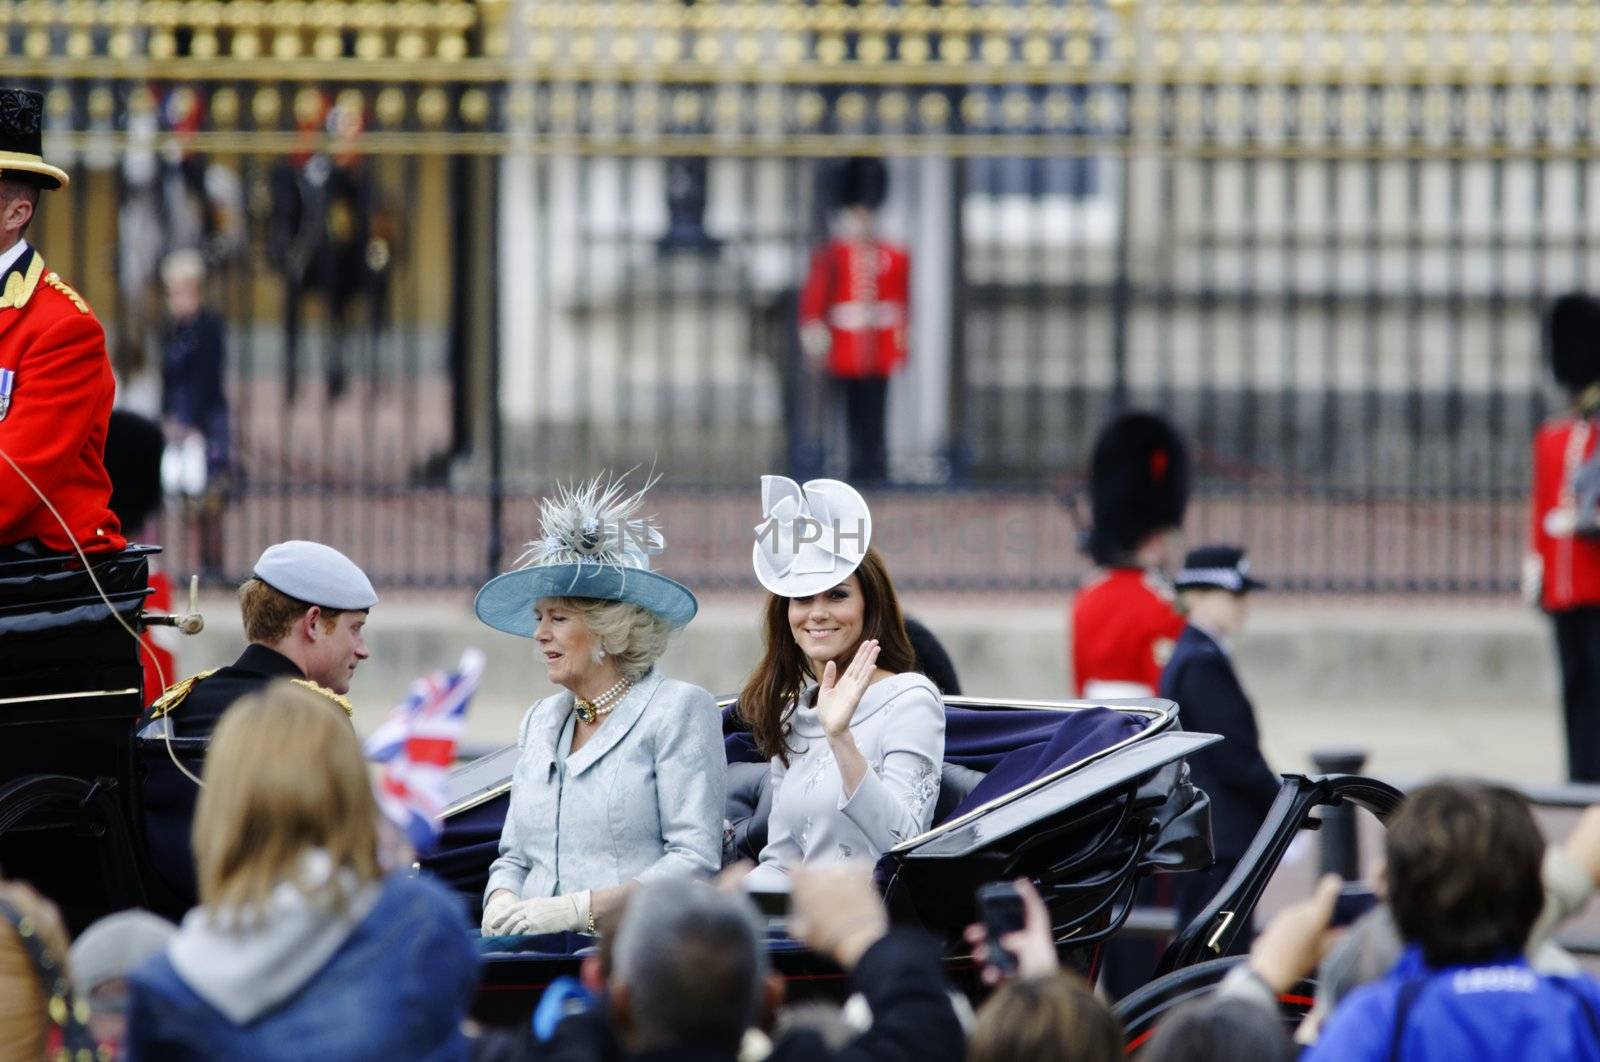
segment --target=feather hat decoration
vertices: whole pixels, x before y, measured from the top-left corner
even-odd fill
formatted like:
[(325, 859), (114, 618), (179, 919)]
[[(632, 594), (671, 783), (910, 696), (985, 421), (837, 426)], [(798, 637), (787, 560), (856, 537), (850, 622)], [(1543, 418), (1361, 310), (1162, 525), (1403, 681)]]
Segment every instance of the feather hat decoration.
[(601, 475), (581, 485), (558, 485), (554, 495), (540, 501), (541, 537), (528, 544), (513, 566), (592, 563), (637, 569), (649, 569), (649, 557), (663, 552), (665, 542), (655, 516), (639, 516), (646, 494), (660, 479), (652, 476), (639, 490), (629, 493), (623, 479)]
[(664, 538), (654, 516), (640, 516), (646, 494), (660, 479), (652, 476), (637, 491), (628, 489), (624, 476), (601, 475), (583, 484), (561, 485), (540, 504), (540, 537), (528, 543), (511, 570), (493, 578), (477, 593), (474, 609), (479, 618), (494, 628), (529, 638), (533, 633), (532, 608), (541, 598), (564, 597), (630, 602), (666, 619), (675, 628), (687, 624), (697, 611), (697, 600), (686, 587), (651, 570), (651, 558), (664, 552)]

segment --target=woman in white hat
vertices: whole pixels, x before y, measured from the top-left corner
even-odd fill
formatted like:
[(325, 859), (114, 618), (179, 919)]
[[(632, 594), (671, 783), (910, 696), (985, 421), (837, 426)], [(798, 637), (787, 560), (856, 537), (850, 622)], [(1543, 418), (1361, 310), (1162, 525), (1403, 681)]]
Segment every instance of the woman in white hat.
[(880, 556), (870, 548), (871, 518), (864, 499), (845, 482), (814, 479), (801, 487), (785, 477), (763, 477), (764, 521), (757, 529), (753, 561), (759, 581), (771, 593), (764, 612), (765, 655), (739, 697), (739, 715), (749, 724), (759, 750), (771, 759), (773, 793), (767, 844), (747, 886), (760, 891), (786, 891), (789, 871), (800, 862), (871, 858), (930, 828), (942, 772), (945, 719), (942, 699), (931, 681), (919, 673), (892, 582)]
[(485, 895), (482, 928), (486, 936), (595, 931), (636, 883), (660, 877), (714, 872), (719, 868), (726, 782), (720, 718), (713, 696), (697, 686), (669, 679), (655, 666), (670, 633), (692, 620), (698, 604), (687, 587), (650, 570), (650, 557), (664, 547), (658, 527), (636, 516), (645, 491), (627, 494), (620, 482), (598, 478), (578, 488), (562, 488), (541, 506), (542, 535), (524, 554), (522, 566), (488, 581), (475, 599), (477, 617), (494, 628), (533, 640), (549, 679), (564, 689), (532, 706), (521, 723), (508, 813)]

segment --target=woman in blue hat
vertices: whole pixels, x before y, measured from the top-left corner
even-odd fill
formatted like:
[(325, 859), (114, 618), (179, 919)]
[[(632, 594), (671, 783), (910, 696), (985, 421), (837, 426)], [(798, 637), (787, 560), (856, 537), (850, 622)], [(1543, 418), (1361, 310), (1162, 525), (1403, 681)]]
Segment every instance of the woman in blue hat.
[(634, 884), (659, 877), (716, 872), (720, 862), (726, 767), (719, 712), (712, 696), (700, 687), (666, 678), (655, 665), (671, 632), (689, 623), (698, 607), (688, 588), (651, 570), (650, 557), (664, 548), (660, 530), (638, 514), (645, 490), (629, 494), (619, 480), (597, 479), (576, 488), (563, 488), (541, 505), (541, 536), (518, 561), (520, 566), (489, 581), (475, 597), (475, 614), (497, 630), (532, 639), (548, 678), (564, 690), (533, 705), (521, 723), (508, 813), (485, 895), (482, 926), (485, 935), (521, 935), (569, 931), (594, 933)]

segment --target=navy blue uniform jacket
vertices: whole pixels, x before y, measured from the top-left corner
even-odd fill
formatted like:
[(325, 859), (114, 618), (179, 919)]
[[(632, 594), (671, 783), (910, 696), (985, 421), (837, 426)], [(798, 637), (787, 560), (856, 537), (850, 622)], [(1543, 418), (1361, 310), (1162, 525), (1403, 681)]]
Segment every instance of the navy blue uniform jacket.
[(1177, 702), (1182, 725), (1187, 731), (1220, 734), (1224, 740), (1188, 757), (1193, 780), (1211, 799), (1214, 852), (1218, 861), (1240, 858), (1259, 828), (1279, 789), (1278, 776), (1268, 767), (1261, 752), (1255, 716), (1226, 651), (1210, 636), (1190, 623), (1184, 629), (1163, 672), (1159, 696)]
[[(172, 763), (164, 746), (142, 751), (138, 766), (146, 837), (155, 870), (173, 894), (176, 907), (160, 904), (175, 919), (199, 901), (190, 836), (199, 788)], [(305, 676), (294, 662), (265, 646), (251, 643), (234, 663), (195, 682), (189, 695), (169, 714), (176, 737), (210, 737), (222, 714), (240, 697), (257, 692), (278, 678), (300, 679)], [(197, 775), (201, 772), (202, 758), (184, 755), (186, 766)], [(137, 726), (141, 729), (152, 718), (148, 710)]]

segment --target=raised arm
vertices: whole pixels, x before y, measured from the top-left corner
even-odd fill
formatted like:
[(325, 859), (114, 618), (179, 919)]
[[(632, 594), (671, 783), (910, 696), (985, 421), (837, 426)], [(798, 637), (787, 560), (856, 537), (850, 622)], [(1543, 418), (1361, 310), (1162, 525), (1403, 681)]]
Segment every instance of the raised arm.
[(940, 785), (944, 751), (945, 717), (942, 701), (930, 683), (923, 680), (898, 693), (880, 710), (887, 714), (880, 763), (870, 763), (852, 793), (846, 788), (838, 808), (864, 833), (881, 852), (930, 828)]

